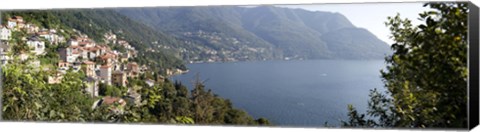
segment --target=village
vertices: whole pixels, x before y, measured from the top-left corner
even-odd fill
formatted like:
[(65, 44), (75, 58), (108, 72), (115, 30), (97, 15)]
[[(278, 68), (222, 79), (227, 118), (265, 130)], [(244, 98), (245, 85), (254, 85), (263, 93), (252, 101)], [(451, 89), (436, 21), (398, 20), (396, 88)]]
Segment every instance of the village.
[[(77, 33), (68, 38), (60, 34), (66, 32), (62, 29), (48, 29), (42, 28), (37, 25), (27, 22), (20, 16), (12, 16), (4, 25), (0, 25), (0, 61), (1, 65), (8, 65), (13, 58), (11, 46), (16, 43), (9, 43), (13, 38), (14, 32), (22, 32), (26, 33), (28, 37), (19, 38), (29, 47), (30, 52), (20, 53), (17, 56), (23, 61), (32, 58), (31, 65), (39, 70), (51, 71), (55, 74), (50, 75), (46, 81), (50, 84), (55, 84), (62, 83), (62, 79), (68, 71), (76, 72), (81, 71), (85, 74), (86, 78), (84, 81), (84, 92), (93, 98), (99, 97), (99, 85), (102, 84), (119, 87), (127, 87), (128, 82), (128, 78), (133, 78), (138, 79), (143, 73), (152, 72), (148, 66), (139, 64), (131, 60), (138, 56), (138, 51), (125, 40), (117, 38), (117, 35), (110, 32), (104, 34), (104, 43), (97, 43), (86, 35), (74, 29), (73, 30)], [(128, 102), (140, 105), (141, 96), (132, 88), (128, 88), (127, 97), (115, 97), (105, 96), (95, 103), (101, 102), (108, 104), (118, 103), (124, 105)], [(49, 45), (56, 45), (64, 43), (66, 47), (57, 49), (55, 54), (59, 54), (58, 63), (54, 64), (50, 67), (43, 67), (37, 56), (42, 56), (50, 52), (45, 48)], [(160, 83), (166, 80), (164, 76), (159, 75), (154, 78), (147, 78), (142, 80), (151, 87), (156, 83)], [(106, 43), (122, 47), (127, 50), (123, 52), (113, 50)], [(178, 69), (173, 70), (167, 69), (167, 76), (175, 74)]]

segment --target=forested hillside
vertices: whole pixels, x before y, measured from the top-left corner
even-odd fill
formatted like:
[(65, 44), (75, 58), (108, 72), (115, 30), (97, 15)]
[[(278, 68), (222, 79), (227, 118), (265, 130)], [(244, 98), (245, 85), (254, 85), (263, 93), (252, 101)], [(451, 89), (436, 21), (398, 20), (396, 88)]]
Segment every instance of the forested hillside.
[[(345, 17), (341, 14), (335, 13), (315, 11), (315, 12), (299, 9), (282, 8), (273, 6), (243, 7), (233, 6), (219, 6), (217, 7), (167, 7), (145, 8), (127, 8), (117, 9), (117, 11), (126, 16), (161, 31), (170, 33), (182, 39), (208, 49), (201, 58), (207, 57), (212, 58), (218, 57), (223, 58), (239, 59), (239, 56), (245, 56), (242, 60), (269, 59), (383, 59), (384, 56), (391, 53), (388, 44), (380, 40), (368, 31), (364, 29), (357, 28)], [(337, 34), (350, 34), (341, 36)]]

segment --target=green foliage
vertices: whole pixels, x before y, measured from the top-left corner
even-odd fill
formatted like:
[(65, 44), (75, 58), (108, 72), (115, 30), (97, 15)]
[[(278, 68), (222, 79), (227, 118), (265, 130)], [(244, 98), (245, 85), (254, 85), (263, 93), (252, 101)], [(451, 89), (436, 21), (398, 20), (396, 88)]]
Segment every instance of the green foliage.
[(64, 77), (61, 84), (47, 84), (45, 78), (51, 74), (43, 71), (33, 72), (34, 68), (18, 61), (13, 61), (12, 63), (2, 67), (3, 81), (3, 97), (2, 95), (3, 112), (2, 116), (4, 120), (18, 120), (41, 121), (85, 121), (89, 119), (88, 114), (90, 111), (90, 107), (93, 102), (90, 98), (81, 91), (83, 84), (77, 73), (67, 73)]
[(125, 92), (127, 91), (122, 92), (122, 91), (121, 87), (116, 87), (111, 85), (107, 85), (103, 83), (100, 83), (99, 86), (99, 95), (103, 96), (107, 96), (118, 97), (122, 96), (124, 92)]
[(456, 3), (431, 3), (425, 4), (436, 10), (419, 14), (421, 19), (426, 23), (414, 27), (408, 19), (403, 20), (398, 16), (391, 18), (386, 23), (392, 32), (392, 38), (397, 42), (391, 46), (395, 53), (385, 59), (388, 64), (386, 71), (381, 71), (383, 80), (388, 91), (383, 95), (375, 90), (371, 90), (368, 115), (379, 119), (374, 123), (364, 123), (376, 120), (370, 120), (366, 121), (362, 116), (358, 116), (355, 109), (349, 108), (350, 118), (350, 122), (343, 124), (347, 126), (382, 127), (435, 128), (467, 128), (467, 81), (468, 74), (467, 61), (467, 24), (468, 8), (467, 3), (458, 2)]

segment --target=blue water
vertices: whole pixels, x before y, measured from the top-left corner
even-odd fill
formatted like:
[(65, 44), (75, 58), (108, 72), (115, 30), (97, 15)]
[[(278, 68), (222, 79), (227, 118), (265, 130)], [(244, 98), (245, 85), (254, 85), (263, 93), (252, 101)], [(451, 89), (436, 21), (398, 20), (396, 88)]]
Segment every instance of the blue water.
[(366, 110), (367, 105), (369, 90), (375, 88), (383, 89), (383, 84), (380, 77), (380, 70), (385, 67), (384, 60), (373, 61), (330, 60), (306, 60), (302, 61), (279, 61), (245, 62), (213, 63), (191, 64), (187, 66), (190, 71), (186, 74), (174, 76), (170, 79), (181, 81), (190, 88), (197, 72), (202, 80), (206, 80), (205, 85), (215, 93), (224, 98), (230, 99), (235, 107), (246, 111), (255, 118), (264, 117), (268, 119), (277, 126), (310, 127), (322, 127), (326, 121), (330, 125), (339, 125), (341, 120), (347, 120), (347, 104), (353, 104), (361, 113)]

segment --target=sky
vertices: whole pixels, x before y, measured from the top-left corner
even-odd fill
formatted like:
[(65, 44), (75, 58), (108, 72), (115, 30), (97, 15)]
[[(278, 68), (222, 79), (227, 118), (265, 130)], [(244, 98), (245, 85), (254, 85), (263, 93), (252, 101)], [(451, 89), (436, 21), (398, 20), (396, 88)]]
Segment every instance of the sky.
[(319, 11), (336, 12), (342, 14), (349, 19), (351, 23), (358, 27), (367, 29), (375, 35), (381, 40), (389, 44), (393, 44), (393, 40), (389, 38), (390, 34), (389, 29), (385, 26), (384, 22), (386, 22), (388, 16), (395, 16), (398, 12), (401, 18), (407, 18), (412, 21), (413, 25), (423, 24), (418, 18), (419, 16), (418, 14), (431, 8), (427, 7), (423, 7), (423, 3), (357, 3), (353, 4), (327, 4), (305, 5), (283, 5), (279, 7), (295, 8), (299, 8), (312, 11)]

